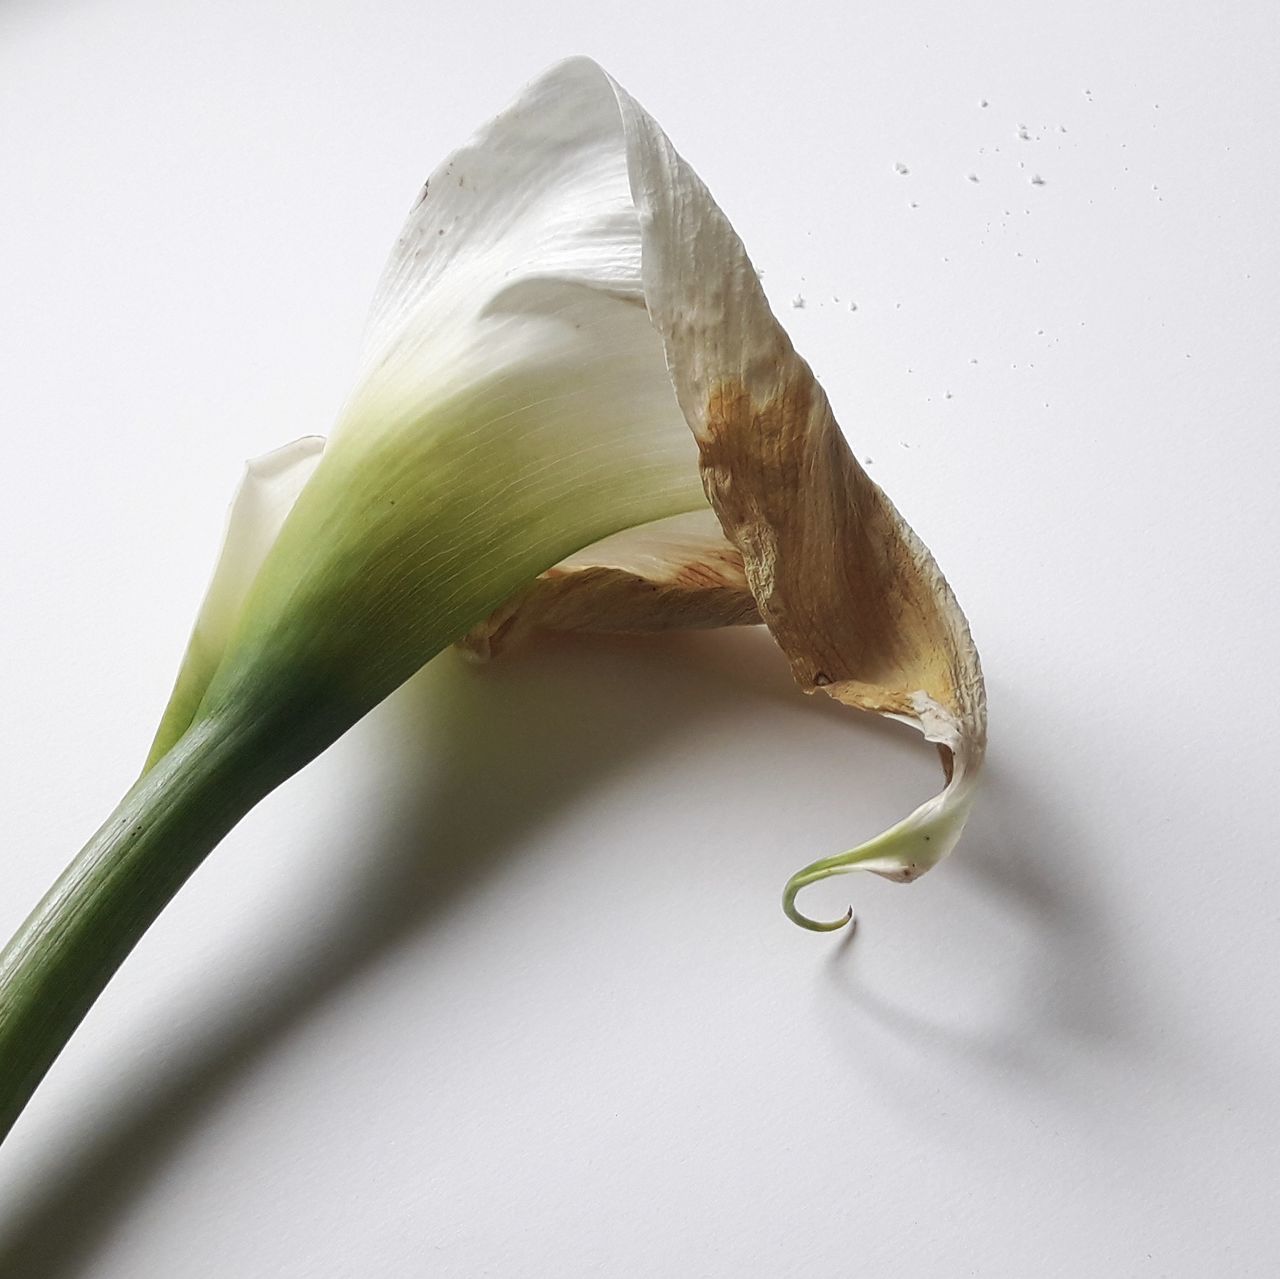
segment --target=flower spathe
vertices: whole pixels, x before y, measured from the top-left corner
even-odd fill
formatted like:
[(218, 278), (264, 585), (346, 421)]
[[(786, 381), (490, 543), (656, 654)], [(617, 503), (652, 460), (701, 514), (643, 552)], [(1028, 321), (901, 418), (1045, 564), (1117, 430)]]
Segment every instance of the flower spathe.
[(787, 913), (813, 927), (794, 907), (800, 886), (858, 868), (909, 881), (949, 853), (964, 827), (985, 745), (985, 701), (980, 666), (965, 620), (933, 559), (849, 450), (823, 391), (772, 313), (742, 243), (705, 188), (649, 115), (593, 62), (576, 58), (553, 67), (430, 176), (393, 250), (373, 304), (356, 387), (326, 446), (300, 441), (252, 465), (230, 519), (226, 545), (152, 758), (176, 741), (220, 682), (270, 651), (340, 670), (357, 703), (377, 700), (450, 641), (487, 654), (528, 628), (638, 631), (764, 621), (804, 689), (910, 723), (943, 749), (945, 789), (883, 835), (801, 871), (787, 888)]

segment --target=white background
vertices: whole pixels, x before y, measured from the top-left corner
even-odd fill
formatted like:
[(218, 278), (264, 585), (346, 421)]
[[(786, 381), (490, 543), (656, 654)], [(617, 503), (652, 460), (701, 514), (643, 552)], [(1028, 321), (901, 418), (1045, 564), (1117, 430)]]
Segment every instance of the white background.
[(247, 1276), (1264, 1276), (1278, 1264), (1280, 878), (1275, 814), (1277, 599), (1277, 22), (1270, 4), (901, 4), (335, 3), (7, 0), (0, 9), (0, 813), (0, 932), (10, 932), (136, 774), (177, 665), (243, 458), (329, 425), (346, 391), (368, 294), (424, 175), (544, 65), (572, 51), (593, 54), (656, 114), (741, 230), (782, 318), (819, 373), (856, 450), (934, 550), (970, 616), (990, 681), (993, 749), (981, 805), (956, 856), (914, 887), (852, 877), (811, 890), (810, 910), (860, 907), (856, 938), (810, 936), (784, 921), (777, 897), (791, 870), (879, 830), (932, 791), (936, 762), (916, 736), (800, 696), (763, 633), (548, 645), (485, 670), (444, 657), (242, 823), (147, 936), (83, 1026), (0, 1153), (0, 1273), (9, 1279)]

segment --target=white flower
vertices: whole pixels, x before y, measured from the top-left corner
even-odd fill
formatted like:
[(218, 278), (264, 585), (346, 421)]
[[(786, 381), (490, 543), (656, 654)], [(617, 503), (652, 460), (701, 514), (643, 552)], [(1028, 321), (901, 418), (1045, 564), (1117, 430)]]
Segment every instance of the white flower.
[(357, 385), (328, 442), (301, 440), (252, 464), (232, 511), (226, 544), (151, 758), (158, 760), (192, 723), (239, 703), (340, 700), (337, 732), (455, 639), (482, 653), (528, 626), (639, 630), (764, 620), (804, 688), (911, 723), (943, 748), (949, 780), (944, 791), (883, 835), (794, 877), (785, 904), (795, 919), (794, 892), (814, 879), (856, 868), (912, 880), (950, 851), (964, 826), (986, 737), (981, 670), (963, 617), (932, 558), (851, 454), (822, 390), (772, 314), (740, 239), (652, 118), (593, 62), (577, 58), (554, 67), (430, 176), (395, 247), (375, 297)]
[(797, 912), (795, 894), (814, 879), (858, 869), (913, 880), (952, 849), (965, 823), (986, 739), (982, 676), (966, 623), (932, 558), (853, 457), (822, 390), (770, 311), (751, 264), (731, 225), (652, 119), (593, 63), (577, 59), (555, 67), (431, 176), (393, 252), (374, 303), (357, 385), (329, 440), (302, 439), (252, 464), (232, 510), (224, 548), (144, 773), (0, 955), (0, 1138), (112, 974), (186, 878), (243, 814), (439, 651), (456, 640), (486, 655), (529, 628), (642, 630), (764, 621), (805, 690), (910, 723), (939, 746), (948, 778), (943, 791), (882, 835), (793, 875), (783, 905), (797, 923), (828, 930)]

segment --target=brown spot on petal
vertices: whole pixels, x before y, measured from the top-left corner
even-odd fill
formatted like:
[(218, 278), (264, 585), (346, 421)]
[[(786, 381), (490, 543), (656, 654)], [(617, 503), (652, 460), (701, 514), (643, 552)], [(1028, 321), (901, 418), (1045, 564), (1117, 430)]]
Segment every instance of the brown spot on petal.
[(759, 623), (760, 618), (744, 574), (741, 554), (724, 539), (710, 511), (637, 527), (584, 550), (541, 575), (529, 588), (506, 604), (468, 634), (461, 643), (470, 655), (483, 659), (496, 655), (534, 631), (578, 631), (604, 633), (645, 633)]
[(753, 395), (741, 382), (719, 382), (708, 395), (700, 441), (705, 488), (727, 536), (742, 552), (745, 571), (762, 616), (790, 660), (798, 680), (807, 687), (816, 669), (839, 700), (873, 711), (915, 715), (918, 690), (958, 716), (964, 713), (971, 647), (961, 617), (931, 557), (852, 454), (807, 366), (793, 352), (766, 393)]

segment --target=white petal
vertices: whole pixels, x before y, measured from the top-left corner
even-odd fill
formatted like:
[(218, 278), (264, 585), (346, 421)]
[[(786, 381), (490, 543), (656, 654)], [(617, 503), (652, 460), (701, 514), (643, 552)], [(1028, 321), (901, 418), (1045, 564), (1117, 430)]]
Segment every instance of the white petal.
[(186, 729), (224, 653), (249, 592), (291, 509), (319, 462), (325, 446), (324, 437), (309, 435), (248, 462), (229, 510), (224, 538), (214, 572), (195, 622), (171, 697), (147, 760), (148, 768)]
[(641, 275), (641, 233), (631, 193), (626, 146), (611, 81), (593, 64), (580, 58), (554, 68), (431, 174), (397, 242), (380, 283), (366, 333), (357, 388), (333, 435), (335, 454), (354, 436), (423, 428), (425, 407), (470, 396), (490, 405), (501, 431), (483, 432), (497, 447), (529, 457), (529, 464), (582, 470), (581, 487), (608, 485), (616, 491), (602, 515), (600, 534), (706, 504), (697, 473), (697, 451), (665, 373), (661, 340), (648, 321)]

